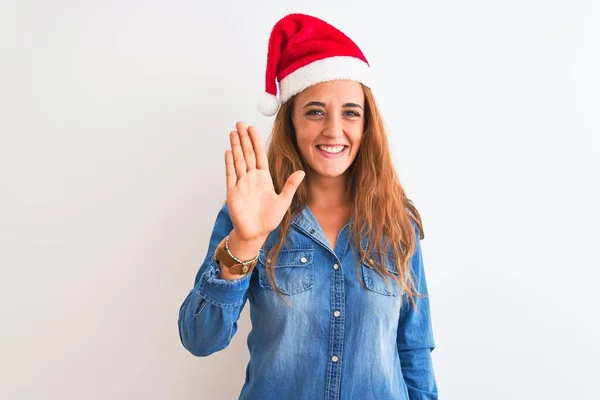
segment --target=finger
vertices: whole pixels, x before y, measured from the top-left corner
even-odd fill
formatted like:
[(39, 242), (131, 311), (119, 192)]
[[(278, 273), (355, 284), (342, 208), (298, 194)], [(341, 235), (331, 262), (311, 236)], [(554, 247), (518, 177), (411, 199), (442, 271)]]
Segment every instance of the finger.
[(237, 178), (234, 164), (232, 152), (230, 150), (226, 150), (225, 154), (226, 176), (226, 186), (227, 190), (234, 188), (237, 182)]
[(279, 195), (287, 204), (291, 204), (294, 195), (297, 189), (305, 176), (305, 171), (299, 170), (290, 175), (287, 180), (280, 194)]
[(256, 169), (268, 170), (268, 159), (265, 150), (264, 146), (257, 131), (253, 126), (248, 126), (248, 133), (253, 145), (256, 161)]
[(251, 139), (248, 135), (248, 131), (246, 127), (242, 122), (238, 122), (236, 125), (237, 130), (239, 134), (242, 149), (246, 164), (247, 170), (248, 171), (256, 168), (256, 159)]
[(233, 155), (234, 164), (237, 177), (239, 179), (245, 174), (247, 169), (242, 150), (238, 132), (236, 131), (230, 131), (230, 138), (231, 148)]

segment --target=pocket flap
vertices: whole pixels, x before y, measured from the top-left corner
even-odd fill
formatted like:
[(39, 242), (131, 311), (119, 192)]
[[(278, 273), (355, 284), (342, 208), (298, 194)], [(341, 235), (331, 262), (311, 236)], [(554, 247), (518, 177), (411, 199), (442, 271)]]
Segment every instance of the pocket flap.
[[(293, 248), (280, 250), (276, 262), (276, 268), (285, 267), (304, 267), (313, 263), (314, 253), (314, 247), (295, 247)], [(266, 255), (267, 253), (261, 250), (259, 254), (259, 261), (265, 265), (267, 264)]]
[[(385, 268), (390, 272), (397, 276), (398, 274), (395, 263), (393, 259), (393, 255), (389, 253), (382, 253), (382, 256)], [(375, 269), (375, 264), (380, 264), (379, 256), (380, 252), (374, 251), (370, 259), (368, 259), (362, 263), (366, 266), (371, 269)]]

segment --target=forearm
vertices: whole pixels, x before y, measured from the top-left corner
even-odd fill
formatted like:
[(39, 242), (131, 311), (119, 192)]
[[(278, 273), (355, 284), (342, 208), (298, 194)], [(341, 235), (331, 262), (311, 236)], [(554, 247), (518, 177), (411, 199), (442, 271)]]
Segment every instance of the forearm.
[(247, 275), (241, 279), (227, 280), (218, 278), (218, 268), (215, 261), (211, 259), (210, 264), (205, 269), (198, 282), (188, 295), (180, 308), (178, 321), (180, 338), (182, 343), (186, 349), (196, 356), (206, 356), (227, 347), (237, 329), (237, 321), (247, 299), (247, 292), (251, 275)]

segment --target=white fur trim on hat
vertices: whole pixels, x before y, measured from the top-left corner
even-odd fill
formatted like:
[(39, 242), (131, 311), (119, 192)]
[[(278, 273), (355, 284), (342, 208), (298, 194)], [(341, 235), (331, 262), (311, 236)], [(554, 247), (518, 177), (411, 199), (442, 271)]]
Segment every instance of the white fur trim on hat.
[(360, 82), (369, 87), (373, 84), (373, 74), (369, 65), (358, 58), (346, 56), (335, 56), (315, 61), (300, 68), (299, 68), (281, 80), (279, 87), (280, 91), (280, 103), (283, 104), (293, 96), (301, 92), (308, 87), (326, 81), (347, 79)]

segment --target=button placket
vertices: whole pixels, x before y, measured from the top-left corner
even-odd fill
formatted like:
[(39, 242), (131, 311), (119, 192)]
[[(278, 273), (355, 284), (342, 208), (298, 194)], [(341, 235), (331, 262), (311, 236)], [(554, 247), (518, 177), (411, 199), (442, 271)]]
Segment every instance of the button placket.
[(330, 357), (327, 371), (326, 392), (326, 398), (329, 399), (339, 398), (341, 382), (342, 366), (341, 356), (343, 352), (344, 336), (344, 318), (343, 314), (345, 299), (345, 295), (344, 276), (341, 264), (337, 262), (332, 263), (331, 280), (331, 300), (330, 304), (332, 312), (329, 346), (329, 353)]
[[(325, 289), (324, 293), (329, 298), (330, 312), (330, 325), (328, 341), (328, 355), (325, 388), (325, 399), (340, 399), (340, 393), (342, 381), (342, 362), (341, 357), (344, 351), (346, 288), (344, 278), (345, 271), (342, 267), (341, 262), (347, 252), (349, 243), (345, 229), (352, 223), (346, 223), (340, 232), (335, 243), (331, 244), (325, 236), (310, 209), (307, 207), (293, 220), (293, 224), (309, 238), (316, 242), (324, 249), (330, 253), (331, 266), (333, 270), (329, 272), (330, 279), (323, 279), (323, 283), (327, 283), (330, 287)], [(317, 263), (324, 261), (317, 253)], [(301, 263), (301, 255), (296, 260)], [(326, 274), (326, 270), (321, 272)]]

